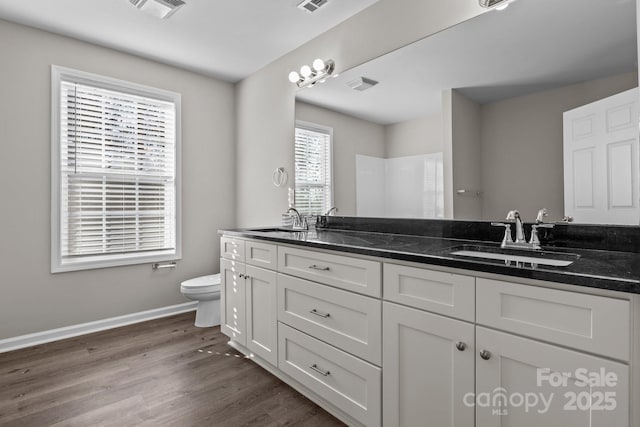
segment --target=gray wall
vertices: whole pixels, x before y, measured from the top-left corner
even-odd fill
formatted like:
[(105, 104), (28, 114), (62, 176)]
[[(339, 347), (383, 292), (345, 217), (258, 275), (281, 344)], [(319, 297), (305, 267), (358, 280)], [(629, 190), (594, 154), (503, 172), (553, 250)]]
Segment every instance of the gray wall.
[[(296, 120), (302, 120), (330, 127), (333, 129), (333, 169), (334, 191), (334, 205), (339, 208), (338, 215), (352, 216), (356, 215), (356, 193), (355, 158), (356, 154), (379, 157), (384, 157), (384, 127), (377, 124), (306, 103), (296, 102)], [(290, 181), (289, 186), (293, 187), (294, 183)]]
[(628, 73), (528, 95), (482, 105), (481, 109), (482, 169), (482, 209), (485, 220), (501, 220), (510, 209), (518, 209), (526, 221), (533, 221), (539, 209), (546, 207), (550, 215), (549, 220), (560, 220), (564, 214), (563, 185), (563, 112), (638, 86), (637, 73)]
[(438, 152), (442, 151), (443, 142), (442, 117), (441, 112), (423, 117), (403, 122), (396, 123), (385, 126), (385, 157), (389, 158), (419, 155)]
[[(3, 226), (0, 262), (0, 339), (185, 302), (179, 291), (179, 282), (190, 277), (217, 272), (219, 252), (217, 229), (234, 225), (234, 90), (232, 85), (193, 73), (68, 38), (6, 22), (0, 20), (0, 51), (3, 55), (0, 70), (0, 139), (3, 151), (0, 161), (1, 222)], [(183, 193), (183, 259), (175, 270), (152, 271), (150, 264), (54, 274), (50, 274), (50, 64), (73, 68), (182, 93)]]
[(277, 223), (287, 205), (287, 189), (273, 186), (271, 176), (274, 169), (283, 165), (290, 173), (293, 169), (293, 131), (295, 116), (294, 102), (296, 86), (287, 80), (288, 73), (315, 58), (334, 59), (338, 73), (419, 39), (471, 18), (484, 12), (476, 0), (456, 0), (441, 2), (418, 0), (381, 0), (367, 9), (306, 44), (268, 65), (237, 85), (237, 181), (237, 217), (239, 226), (251, 226)]
[[(452, 160), (453, 218), (458, 219), (475, 219), (482, 218), (482, 200), (473, 193), (480, 190), (483, 166), (480, 161), (482, 148), (481, 141), (481, 112), (480, 105), (462, 95), (457, 90), (447, 91), (451, 96), (451, 142), (444, 141), (451, 144)], [(465, 190), (465, 194), (458, 194), (457, 190)]]

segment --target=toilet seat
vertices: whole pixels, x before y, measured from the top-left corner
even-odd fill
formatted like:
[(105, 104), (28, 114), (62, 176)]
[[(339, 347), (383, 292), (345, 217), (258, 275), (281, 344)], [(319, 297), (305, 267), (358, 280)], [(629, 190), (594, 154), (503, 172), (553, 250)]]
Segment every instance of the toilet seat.
[(181, 285), (181, 292), (186, 294), (215, 293), (220, 293), (220, 274), (214, 274), (212, 275), (202, 276), (190, 279), (182, 282)]

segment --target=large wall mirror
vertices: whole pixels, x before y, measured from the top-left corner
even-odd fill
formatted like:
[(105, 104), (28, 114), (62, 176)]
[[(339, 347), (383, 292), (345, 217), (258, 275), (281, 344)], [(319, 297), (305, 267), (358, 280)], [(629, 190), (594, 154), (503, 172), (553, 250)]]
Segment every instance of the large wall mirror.
[(517, 0), (501, 11), (494, 10), (354, 68), (313, 87), (299, 90), (296, 97), (296, 119), (332, 128), (333, 200), (342, 216), (443, 218), (501, 220), (509, 210), (518, 209), (526, 221), (532, 221), (543, 206), (549, 213), (548, 221), (559, 221), (571, 215), (580, 223), (640, 224), (638, 121), (636, 5), (634, 0)]

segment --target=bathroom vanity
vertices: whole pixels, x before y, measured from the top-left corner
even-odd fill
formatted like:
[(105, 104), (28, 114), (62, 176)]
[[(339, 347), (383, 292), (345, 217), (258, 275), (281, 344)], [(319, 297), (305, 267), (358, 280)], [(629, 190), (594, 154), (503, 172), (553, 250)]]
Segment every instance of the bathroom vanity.
[[(640, 392), (640, 259), (633, 237), (618, 251), (595, 250), (599, 240), (592, 236), (574, 248), (556, 247), (552, 251), (578, 256), (569, 266), (561, 267), (451, 255), (450, 248), (478, 244), (477, 228), (490, 224), (455, 221), (413, 222), (406, 220), (392, 230), (383, 230), (389, 223), (375, 224), (362, 220), (337, 219), (304, 233), (283, 229), (221, 230), (221, 331), (230, 337), (229, 344), (351, 426), (496, 426), (503, 425), (588, 426), (638, 426), (640, 422)], [(556, 231), (557, 245), (565, 246), (571, 234)], [(494, 240), (481, 242), (486, 246), (497, 245)], [(427, 231), (414, 224), (429, 224)]]

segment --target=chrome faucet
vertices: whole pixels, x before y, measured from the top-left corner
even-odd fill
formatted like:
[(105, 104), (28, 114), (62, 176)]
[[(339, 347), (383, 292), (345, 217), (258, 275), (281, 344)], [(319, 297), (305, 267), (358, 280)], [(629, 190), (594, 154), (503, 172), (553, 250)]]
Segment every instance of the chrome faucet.
[(338, 208), (334, 206), (327, 210), (327, 213), (326, 211), (325, 216), (329, 216), (333, 215), (338, 212)]
[(307, 217), (301, 216), (298, 210), (292, 207), (290, 207), (285, 213), (293, 217), (293, 223), (292, 230), (308, 230), (308, 226)]
[(506, 220), (515, 222), (516, 230), (516, 238), (514, 243), (519, 244), (526, 243), (526, 240), (523, 225), (519, 211), (515, 210), (512, 210), (507, 213)]
[[(539, 210), (536, 219), (536, 223), (532, 225), (531, 237), (528, 243), (526, 240), (524, 229), (524, 225), (521, 218), (520, 213), (516, 210), (509, 211), (506, 217), (507, 223), (491, 223), (492, 226), (505, 226), (505, 233), (501, 244), (501, 248), (527, 249), (532, 250), (540, 250), (541, 248), (538, 231), (539, 228), (553, 228), (555, 224), (544, 223), (544, 217), (548, 216), (547, 210), (543, 208), (544, 209)], [(511, 233), (511, 225), (515, 222), (516, 232), (516, 237), (514, 242)]]

